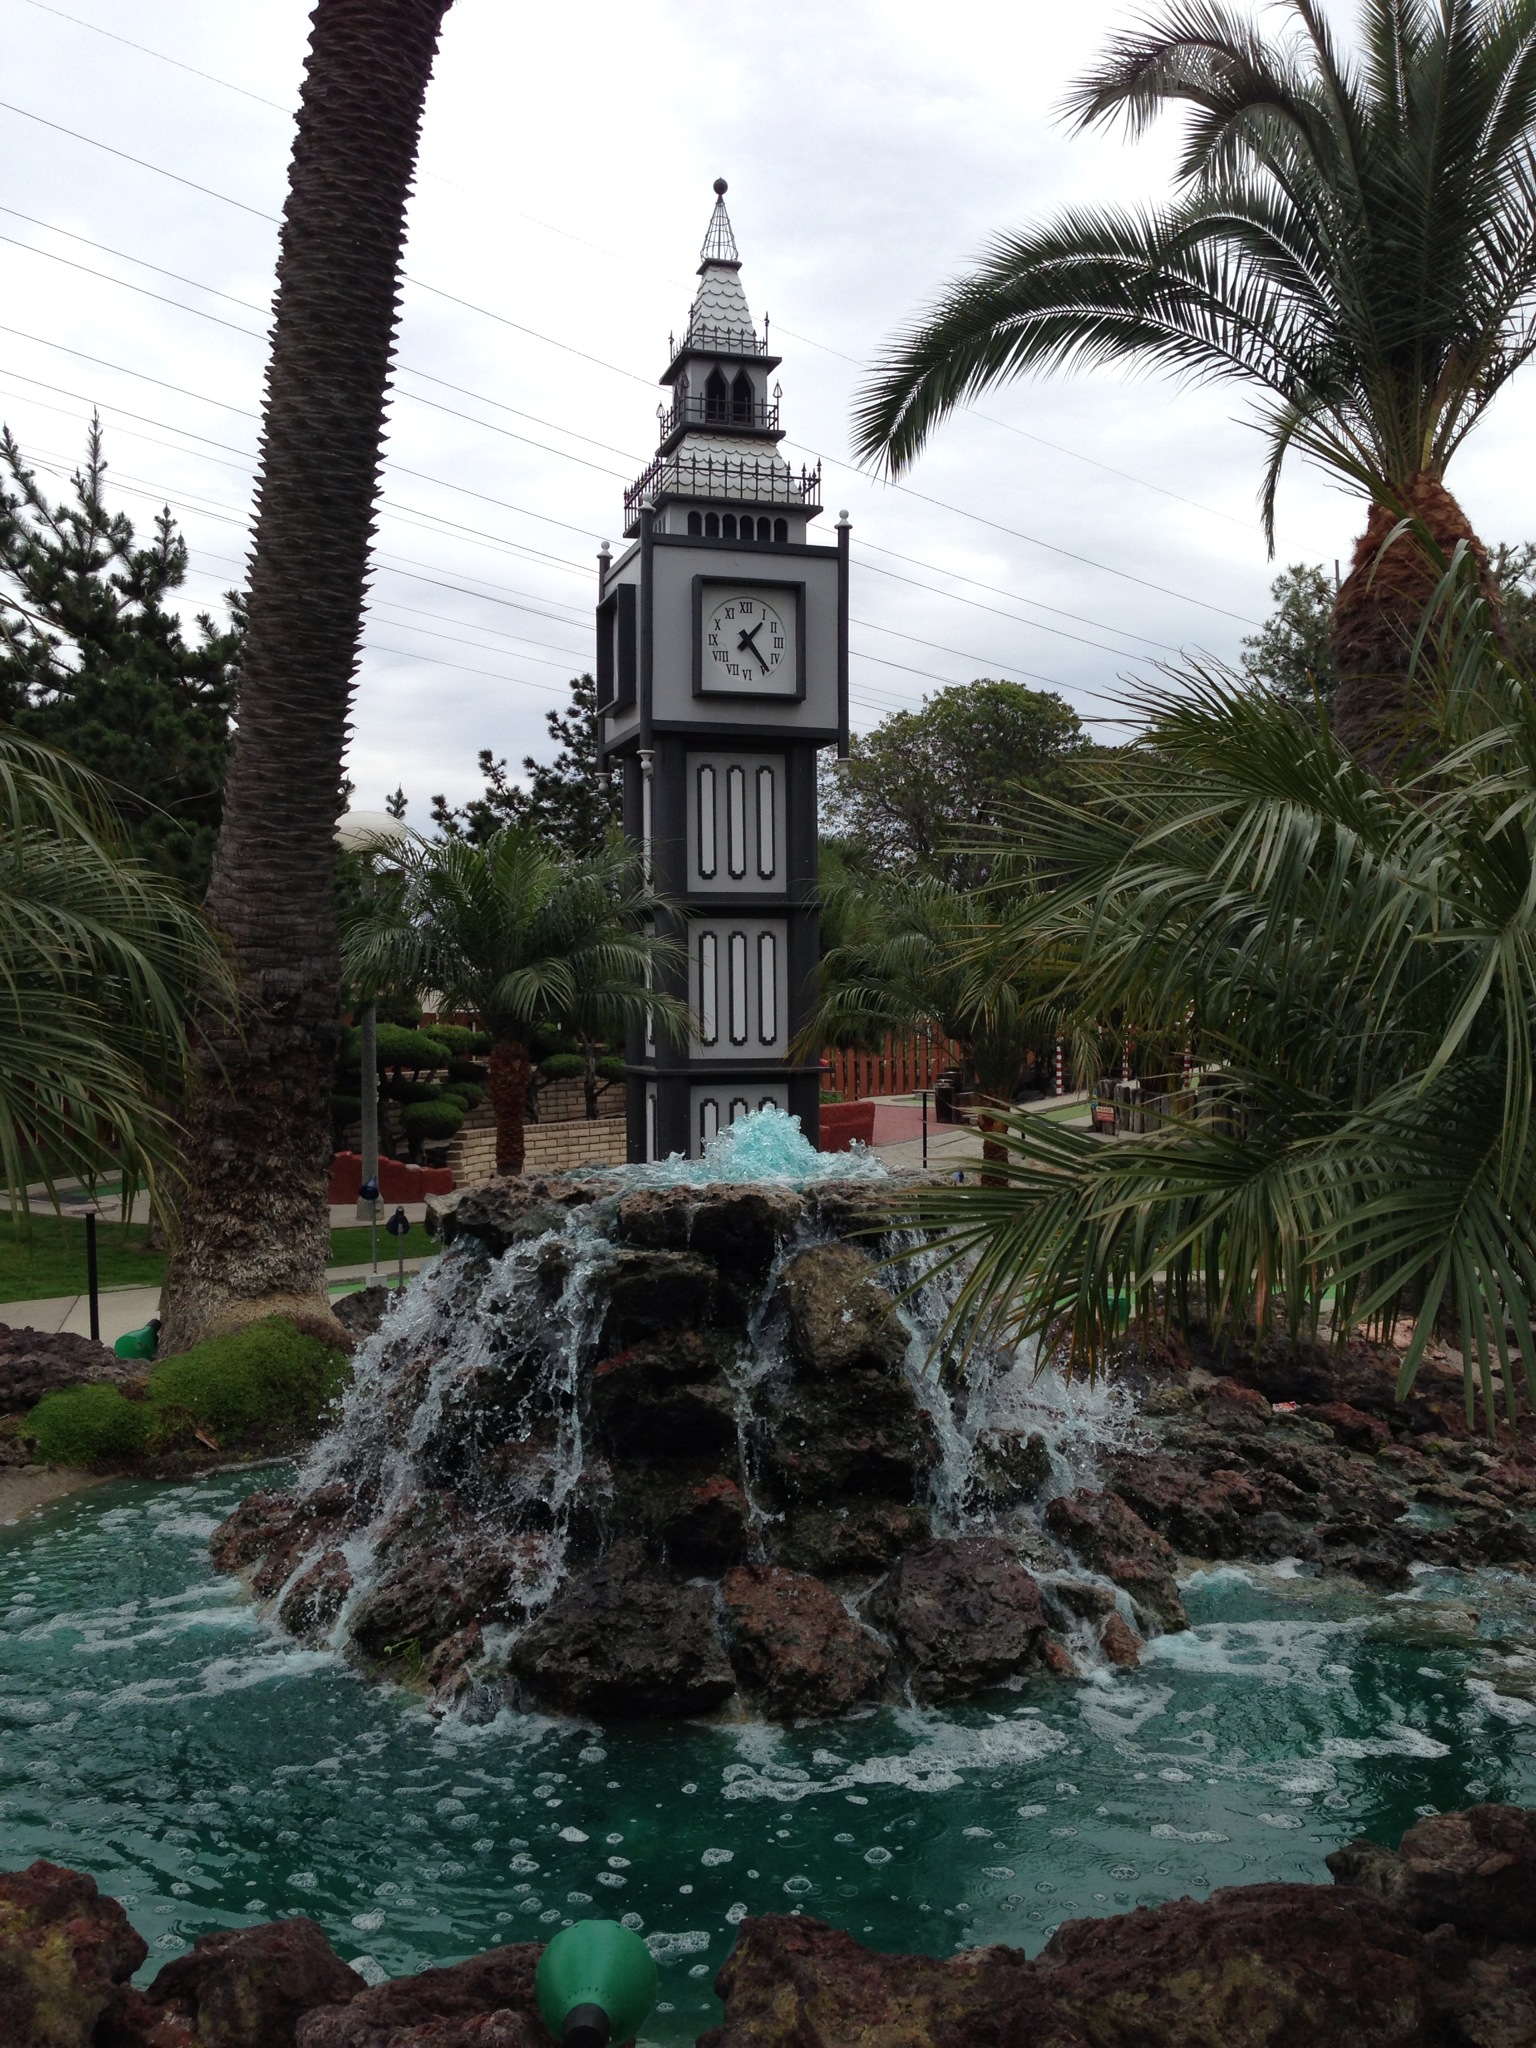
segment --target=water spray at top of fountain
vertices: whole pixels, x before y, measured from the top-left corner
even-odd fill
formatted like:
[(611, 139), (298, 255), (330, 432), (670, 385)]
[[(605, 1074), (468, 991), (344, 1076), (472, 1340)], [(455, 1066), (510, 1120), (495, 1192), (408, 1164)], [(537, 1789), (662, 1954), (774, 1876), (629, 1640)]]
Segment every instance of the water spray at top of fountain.
[(677, 1153), (662, 1161), (620, 1169), (620, 1176), (632, 1186), (652, 1188), (729, 1183), (754, 1183), (796, 1188), (827, 1182), (871, 1182), (890, 1178), (886, 1167), (864, 1146), (832, 1154), (818, 1152), (805, 1137), (798, 1118), (775, 1106), (765, 1106), (734, 1121), (710, 1140), (701, 1159), (690, 1160)]

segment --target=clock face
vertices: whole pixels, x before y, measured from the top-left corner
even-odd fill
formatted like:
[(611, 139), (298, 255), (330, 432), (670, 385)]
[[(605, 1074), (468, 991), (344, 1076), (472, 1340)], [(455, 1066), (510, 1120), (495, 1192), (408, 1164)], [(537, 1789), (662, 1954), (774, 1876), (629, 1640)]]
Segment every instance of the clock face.
[(737, 692), (745, 694), (793, 695), (796, 689), (795, 668), (794, 598), (787, 592), (727, 588), (704, 592), (702, 687), (709, 692)]

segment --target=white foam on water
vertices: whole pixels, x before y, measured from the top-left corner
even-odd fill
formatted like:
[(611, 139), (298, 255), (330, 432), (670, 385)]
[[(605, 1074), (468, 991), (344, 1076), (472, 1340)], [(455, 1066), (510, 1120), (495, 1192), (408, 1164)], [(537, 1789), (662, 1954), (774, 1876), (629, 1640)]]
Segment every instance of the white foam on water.
[(192, 1676), (190, 1682), (178, 1679), (148, 1679), (128, 1683), (103, 1696), (97, 1704), (106, 1711), (152, 1703), (158, 1708), (192, 1700), (218, 1697), (290, 1678), (306, 1677), (319, 1670), (333, 1670), (336, 1661), (328, 1651), (273, 1647), (256, 1657), (215, 1659)]
[(1325, 1689), (1329, 1680), (1348, 1675), (1336, 1662), (1340, 1650), (1369, 1624), (1365, 1616), (1345, 1620), (1283, 1619), (1249, 1622), (1204, 1623), (1188, 1630), (1157, 1636), (1142, 1647), (1142, 1666), (1173, 1667), (1183, 1673), (1259, 1680), (1266, 1684)]
[(657, 1931), (642, 1937), (658, 1965), (664, 1965), (688, 1956), (705, 1952), (709, 1947), (710, 1935), (701, 1929), (679, 1932)]
[(1499, 1692), (1491, 1683), (1474, 1678), (1467, 1678), (1466, 1688), (1479, 1708), (1498, 1719), (1514, 1725), (1520, 1725), (1536, 1719), (1536, 1701)]
[(1162, 1823), (1152, 1825), (1149, 1831), (1153, 1838), (1161, 1840), (1172, 1840), (1192, 1844), (1219, 1844), (1228, 1842), (1231, 1838), (1225, 1834), (1214, 1830), (1182, 1830), (1171, 1824)]
[(816, 1749), (811, 1759), (816, 1772), (777, 1763), (758, 1739), (759, 1730), (743, 1731), (742, 1753), (756, 1753), (757, 1761), (733, 1764), (723, 1773), (723, 1796), (729, 1801), (764, 1800), (791, 1805), (805, 1798), (872, 1788), (898, 1788), (932, 1794), (959, 1788), (967, 1771), (994, 1771), (1031, 1765), (1068, 1747), (1064, 1734), (1035, 1719), (1012, 1719), (976, 1726), (946, 1722), (915, 1708), (895, 1715), (897, 1723), (917, 1739), (908, 1751), (851, 1758), (829, 1748)]
[(1324, 1759), (1357, 1761), (1396, 1756), (1425, 1760), (1440, 1758), (1451, 1753), (1448, 1745), (1414, 1728), (1398, 1725), (1370, 1738), (1326, 1737), (1321, 1745)]

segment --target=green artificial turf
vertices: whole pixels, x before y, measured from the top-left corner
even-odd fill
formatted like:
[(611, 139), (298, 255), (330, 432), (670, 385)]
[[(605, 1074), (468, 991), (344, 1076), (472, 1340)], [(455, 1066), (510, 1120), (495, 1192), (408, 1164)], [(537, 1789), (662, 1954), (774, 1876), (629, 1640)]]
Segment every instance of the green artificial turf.
[[(387, 1234), (382, 1218), (378, 1228), (378, 1258), (380, 1269), (395, 1268), (403, 1245), (404, 1254), (407, 1259), (433, 1255), (441, 1249), (440, 1241), (428, 1237), (421, 1222), (413, 1223), (409, 1232), (402, 1241)], [(370, 1226), (364, 1224), (333, 1229), (331, 1233), (330, 1265), (334, 1266), (367, 1264), (372, 1258)]]

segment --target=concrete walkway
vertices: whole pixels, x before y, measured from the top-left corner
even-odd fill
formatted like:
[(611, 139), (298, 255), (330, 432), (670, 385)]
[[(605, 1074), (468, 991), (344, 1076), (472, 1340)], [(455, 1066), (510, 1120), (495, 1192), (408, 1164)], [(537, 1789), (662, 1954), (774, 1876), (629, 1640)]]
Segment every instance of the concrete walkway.
[[(50, 1298), (0, 1303), (0, 1322), (16, 1328), (29, 1327), (51, 1333), (66, 1332), (89, 1336), (89, 1297), (82, 1293)], [(159, 1310), (160, 1288), (156, 1285), (102, 1290), (98, 1297), (101, 1341), (110, 1347), (120, 1336), (144, 1326)], [(327, 1279), (332, 1295), (348, 1292), (365, 1283), (373, 1268), (369, 1263), (328, 1268)], [(389, 1241), (381, 1236), (380, 1276), (393, 1286), (397, 1271), (397, 1261), (385, 1257), (383, 1247)], [(423, 1256), (405, 1260), (407, 1277), (429, 1262)]]

